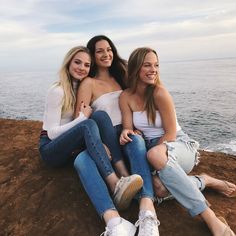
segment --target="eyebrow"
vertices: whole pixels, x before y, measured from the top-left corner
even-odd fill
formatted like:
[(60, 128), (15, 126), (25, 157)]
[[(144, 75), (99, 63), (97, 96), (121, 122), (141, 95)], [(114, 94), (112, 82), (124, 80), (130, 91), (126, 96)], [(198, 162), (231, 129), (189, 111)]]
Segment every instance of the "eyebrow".
[(105, 48), (97, 48), (94, 50), (101, 50), (108, 49), (112, 49), (111, 46), (109, 46)]
[[(78, 58), (73, 59), (76, 61), (78, 61), (82, 62), (82, 60)], [(91, 64), (91, 62), (85, 62), (83, 63)]]

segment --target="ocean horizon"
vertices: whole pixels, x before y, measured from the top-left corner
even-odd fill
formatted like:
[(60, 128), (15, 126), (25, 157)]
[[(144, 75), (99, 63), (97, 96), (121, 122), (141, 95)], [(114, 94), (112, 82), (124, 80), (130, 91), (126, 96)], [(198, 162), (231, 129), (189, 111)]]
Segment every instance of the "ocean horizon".
[[(187, 60), (168, 62), (160, 62), (160, 72), (161, 80), (170, 92), (174, 101), (179, 122), (184, 131), (191, 137), (200, 142), (200, 148), (204, 150), (221, 152), (236, 155), (236, 111), (235, 107), (236, 103), (236, 58), (217, 58), (213, 59)], [(54, 71), (1, 72), (0, 73), (0, 90), (1, 94), (0, 101), (0, 117), (3, 118), (27, 120), (37, 120), (42, 121), (46, 94), (48, 89), (52, 83), (58, 80), (58, 71)]]

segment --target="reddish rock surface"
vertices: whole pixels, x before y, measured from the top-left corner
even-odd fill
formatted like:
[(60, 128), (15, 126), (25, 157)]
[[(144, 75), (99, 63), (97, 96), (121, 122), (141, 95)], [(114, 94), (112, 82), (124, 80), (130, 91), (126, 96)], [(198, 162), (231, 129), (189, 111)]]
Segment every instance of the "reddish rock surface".
[[(41, 128), (42, 123), (37, 121), (22, 121), (16, 120), (0, 119), (0, 235), (29, 236), (55, 235), (60, 236), (91, 236), (100, 235), (104, 230), (104, 224), (96, 212), (85, 192), (73, 168), (72, 163), (64, 168), (54, 169), (48, 167), (40, 160), (38, 149), (38, 138)], [(158, 217), (161, 222), (160, 228), (160, 235), (190, 236), (206, 236), (211, 235), (208, 229), (200, 217), (192, 218), (186, 212), (174, 199), (163, 203), (156, 208)], [(205, 172), (217, 177), (231, 181), (236, 183), (236, 157), (220, 153), (213, 153), (201, 151), (201, 163), (195, 168), (194, 173), (200, 173)], [(204, 194), (212, 206), (217, 215), (225, 217), (232, 229), (236, 232), (236, 199), (224, 197), (219, 193), (205, 189)], [(123, 217), (133, 222), (137, 221), (138, 209), (137, 202), (134, 201), (128, 210), (120, 213)]]

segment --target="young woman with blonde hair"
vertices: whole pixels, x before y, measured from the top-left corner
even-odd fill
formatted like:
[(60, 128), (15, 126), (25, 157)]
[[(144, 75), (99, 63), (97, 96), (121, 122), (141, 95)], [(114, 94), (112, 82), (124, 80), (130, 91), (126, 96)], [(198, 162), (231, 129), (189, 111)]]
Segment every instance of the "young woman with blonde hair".
[[(135, 227), (130, 227), (131, 223), (120, 217), (116, 207), (124, 204), (128, 200), (132, 198), (142, 186), (142, 180), (140, 176), (136, 175), (129, 176), (125, 178), (119, 178), (114, 171), (105, 148), (101, 140), (98, 128), (96, 122), (89, 118), (92, 112), (92, 108), (82, 102), (80, 104), (80, 111), (77, 118), (73, 118), (76, 101), (76, 94), (82, 80), (88, 76), (91, 65), (91, 57), (89, 51), (86, 47), (79, 46), (71, 49), (66, 55), (60, 70), (60, 80), (50, 88), (47, 95), (43, 123), (43, 129), (41, 133), (39, 149), (41, 157), (49, 166), (56, 167), (62, 166), (71, 161), (78, 151), (85, 150), (77, 156), (74, 164), (82, 183), (97, 211), (104, 219), (108, 224), (113, 225), (118, 221), (123, 223), (121, 227), (112, 227), (121, 235), (127, 236), (135, 230)], [(107, 188), (106, 182), (113, 194), (113, 200), (111, 199), (109, 191)], [(124, 228), (128, 225), (128, 229)]]

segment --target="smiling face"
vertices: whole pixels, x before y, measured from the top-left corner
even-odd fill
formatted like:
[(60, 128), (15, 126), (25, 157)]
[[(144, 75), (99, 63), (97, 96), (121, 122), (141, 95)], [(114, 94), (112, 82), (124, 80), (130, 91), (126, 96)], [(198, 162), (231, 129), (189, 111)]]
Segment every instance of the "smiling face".
[(91, 61), (90, 55), (88, 53), (84, 52), (81, 51), (81, 52), (76, 53), (74, 57), (72, 59), (69, 66), (69, 72), (73, 79), (81, 81), (86, 77), (87, 77), (90, 69)]
[(112, 49), (109, 43), (105, 40), (101, 40), (97, 42), (95, 46), (95, 62), (98, 67), (110, 67), (112, 63), (113, 59), (113, 54)]
[(156, 81), (159, 75), (159, 61), (156, 54), (153, 52), (148, 52), (145, 57), (142, 65), (139, 72), (139, 78), (141, 79), (138, 81), (146, 84), (155, 84)]

